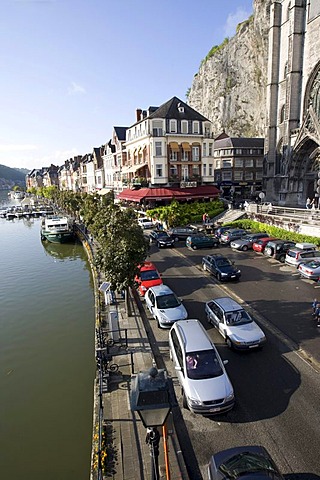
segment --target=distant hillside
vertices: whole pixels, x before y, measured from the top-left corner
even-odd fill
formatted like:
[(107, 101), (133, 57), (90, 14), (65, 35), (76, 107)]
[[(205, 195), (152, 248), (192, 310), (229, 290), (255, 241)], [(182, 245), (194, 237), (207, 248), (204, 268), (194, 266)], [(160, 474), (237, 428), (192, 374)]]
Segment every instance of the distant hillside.
[(3, 189), (11, 188), (15, 185), (25, 186), (25, 178), (27, 172), (28, 174), (28, 170), (22, 169), (15, 169), (2, 165), (0, 165), (0, 188)]

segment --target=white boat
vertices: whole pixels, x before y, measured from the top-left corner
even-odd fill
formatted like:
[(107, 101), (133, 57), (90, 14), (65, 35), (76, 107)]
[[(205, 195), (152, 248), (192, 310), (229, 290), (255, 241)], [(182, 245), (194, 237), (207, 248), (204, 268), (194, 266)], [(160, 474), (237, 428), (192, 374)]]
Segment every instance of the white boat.
[(56, 216), (51, 216), (43, 219), (41, 223), (41, 240), (46, 240), (52, 243), (65, 243), (73, 241), (75, 237), (74, 234), (74, 226), (72, 221), (68, 217)]

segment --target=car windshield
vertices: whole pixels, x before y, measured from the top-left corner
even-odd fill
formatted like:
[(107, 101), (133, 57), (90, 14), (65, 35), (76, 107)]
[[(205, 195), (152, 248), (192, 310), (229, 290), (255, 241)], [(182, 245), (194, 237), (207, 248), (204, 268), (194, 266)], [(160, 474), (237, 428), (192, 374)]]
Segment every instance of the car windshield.
[(140, 277), (142, 281), (154, 280), (160, 278), (158, 271), (154, 270), (148, 270), (146, 271), (141, 271), (140, 273)]
[(239, 311), (227, 312), (226, 315), (226, 320), (228, 325), (236, 326), (245, 324), (253, 322), (252, 321), (252, 320), (248, 313), (244, 310), (237, 310)]
[(181, 304), (180, 300), (174, 295), (176, 294), (170, 293), (172, 294), (161, 295), (156, 298), (157, 308), (162, 309), (174, 308), (180, 306)]
[(186, 358), (187, 376), (192, 379), (197, 380), (213, 378), (223, 375), (223, 370), (221, 366), (220, 362), (216, 354), (215, 350), (211, 349), (207, 350), (195, 352), (187, 352)]
[(224, 259), (217, 260), (216, 265), (219, 267), (223, 267), (232, 265), (232, 262), (226, 258), (222, 258)]
[(274, 465), (270, 460), (263, 455), (257, 453), (249, 452), (243, 452), (233, 456), (226, 461), (220, 465), (219, 470), (224, 474), (226, 479), (236, 480), (242, 476), (247, 473), (269, 471), (274, 473), (279, 474)]
[(311, 261), (304, 265), (304, 267), (311, 268), (316, 268), (320, 267), (320, 262), (318, 261)]
[(157, 232), (157, 237), (160, 238), (162, 237), (169, 238), (171, 237), (165, 232)]

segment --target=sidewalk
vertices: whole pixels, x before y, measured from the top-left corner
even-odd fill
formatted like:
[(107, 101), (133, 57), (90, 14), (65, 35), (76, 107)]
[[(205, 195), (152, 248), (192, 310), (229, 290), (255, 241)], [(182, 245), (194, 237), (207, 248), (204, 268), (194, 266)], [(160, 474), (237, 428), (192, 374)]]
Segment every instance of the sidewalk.
[[(105, 449), (107, 454), (105, 462), (104, 478), (111, 478), (115, 480), (142, 480), (152, 478), (150, 447), (145, 442), (147, 432), (138, 415), (130, 410), (130, 386), (132, 373), (149, 370), (156, 362), (138, 309), (134, 299), (130, 297), (133, 313), (131, 317), (126, 316), (125, 301), (120, 295), (116, 295), (115, 304), (107, 307), (101, 313), (103, 330), (108, 330), (108, 320), (110, 308), (117, 311), (120, 329), (127, 329), (127, 348), (123, 348), (118, 342), (109, 348), (109, 353), (113, 355), (111, 363), (119, 364), (119, 371), (111, 374), (103, 390), (102, 400), (103, 406), (103, 423), (105, 434)], [(160, 439), (159, 458), (159, 465), (160, 479), (187, 480), (188, 478), (177, 436), (174, 427), (171, 414), (167, 423), (168, 435), (169, 465), (170, 476), (166, 475), (163, 438)], [(162, 427), (157, 428), (162, 435)], [(124, 337), (123, 331), (121, 331), (122, 341)]]

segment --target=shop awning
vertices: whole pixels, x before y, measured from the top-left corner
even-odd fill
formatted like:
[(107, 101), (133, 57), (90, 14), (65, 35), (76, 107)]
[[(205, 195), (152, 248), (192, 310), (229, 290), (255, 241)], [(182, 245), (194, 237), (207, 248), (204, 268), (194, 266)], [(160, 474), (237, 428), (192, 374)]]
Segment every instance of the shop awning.
[(126, 172), (129, 173), (133, 173), (142, 168), (148, 165), (146, 164), (148, 163), (144, 163), (142, 164), (137, 164), (130, 167), (128, 169)]
[(220, 195), (220, 190), (214, 186), (208, 185), (209, 186), (205, 186), (180, 188), (142, 188), (138, 190), (125, 189), (116, 197), (120, 200), (125, 200), (134, 202), (149, 201), (171, 200), (174, 198), (178, 200), (199, 199), (212, 198), (216, 198)]

